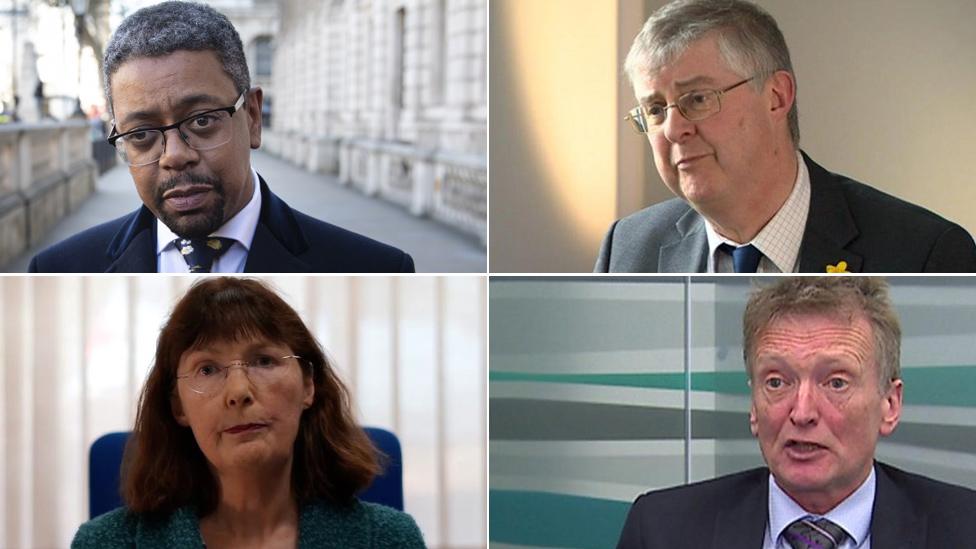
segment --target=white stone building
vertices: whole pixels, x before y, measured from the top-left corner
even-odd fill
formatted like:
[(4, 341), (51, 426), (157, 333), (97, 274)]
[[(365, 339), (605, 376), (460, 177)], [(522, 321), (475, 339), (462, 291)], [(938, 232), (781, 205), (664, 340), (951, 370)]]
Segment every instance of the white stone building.
[(429, 216), (485, 240), (487, 213), (487, 58), (486, 47), (487, 0), (281, 0), (280, 27), (276, 36), (272, 70), (275, 86), (271, 108), (271, 131), (265, 133), (264, 148), (308, 169), (338, 175), (340, 180), (370, 194), (401, 204), (415, 214)]

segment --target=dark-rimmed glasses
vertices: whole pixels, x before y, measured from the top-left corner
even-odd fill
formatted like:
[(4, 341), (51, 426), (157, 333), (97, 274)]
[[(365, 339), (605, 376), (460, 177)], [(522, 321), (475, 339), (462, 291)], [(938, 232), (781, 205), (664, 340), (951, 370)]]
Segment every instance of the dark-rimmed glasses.
[(720, 90), (692, 90), (680, 96), (674, 104), (666, 105), (659, 103), (653, 103), (646, 105), (640, 105), (630, 110), (625, 118), (639, 134), (655, 133), (661, 129), (667, 118), (667, 111), (672, 108), (677, 108), (682, 115), (689, 121), (701, 121), (720, 112), (722, 95), (754, 79), (755, 75)]
[(143, 166), (155, 163), (162, 157), (166, 144), (166, 132), (172, 129), (177, 129), (180, 136), (189, 147), (195, 150), (202, 151), (213, 149), (223, 145), (230, 141), (233, 135), (233, 128), (230, 122), (234, 113), (241, 109), (247, 94), (246, 89), (232, 106), (197, 113), (168, 126), (145, 128), (139, 128), (119, 134), (114, 126), (107, 140), (117, 151), (125, 163), (133, 167)]

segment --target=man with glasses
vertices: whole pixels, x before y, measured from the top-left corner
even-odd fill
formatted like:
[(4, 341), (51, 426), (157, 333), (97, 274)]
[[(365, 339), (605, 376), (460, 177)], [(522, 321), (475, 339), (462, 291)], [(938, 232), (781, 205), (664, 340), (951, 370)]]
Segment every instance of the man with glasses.
[(133, 213), (82, 232), (39, 253), (30, 263), (30, 272), (414, 272), (413, 259), (403, 251), (315, 219), (294, 210), (278, 198), (250, 165), (250, 149), (260, 147), (262, 90), (251, 86), (240, 36), (226, 17), (206, 5), (186, 2), (166, 2), (137, 11), (123, 21), (106, 47), (104, 66), (106, 96), (114, 126), (108, 139), (128, 166), (143, 206)]
[(604, 240), (594, 270), (600, 272), (976, 272), (976, 244), (963, 228), (919, 207), (822, 168), (800, 150), (795, 79), (786, 42), (772, 17), (758, 6), (739, 0), (678, 0), (654, 12), (636, 38), (624, 64), (639, 103), (626, 117), (639, 132), (647, 135), (661, 179), (677, 197), (614, 222)]

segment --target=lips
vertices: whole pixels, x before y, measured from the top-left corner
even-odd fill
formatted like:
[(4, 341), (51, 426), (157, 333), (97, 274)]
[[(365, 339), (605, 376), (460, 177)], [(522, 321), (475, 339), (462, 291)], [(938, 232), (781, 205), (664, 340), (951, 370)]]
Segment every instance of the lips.
[(674, 165), (679, 168), (687, 166), (692, 163), (696, 161), (710, 156), (709, 154), (699, 155), (686, 157), (679, 160)]
[(191, 211), (202, 207), (207, 200), (209, 195), (213, 191), (213, 187), (209, 185), (204, 185), (194, 184), (194, 185), (179, 187), (169, 190), (163, 194), (163, 199), (166, 205), (175, 210), (181, 212)]
[(267, 424), (259, 423), (248, 423), (244, 424), (239, 424), (224, 430), (225, 433), (232, 434), (237, 434), (254, 431), (265, 428)]
[(791, 457), (795, 459), (810, 459), (816, 457), (822, 452), (827, 450), (827, 447), (815, 442), (791, 439), (786, 442), (785, 447), (786, 453)]

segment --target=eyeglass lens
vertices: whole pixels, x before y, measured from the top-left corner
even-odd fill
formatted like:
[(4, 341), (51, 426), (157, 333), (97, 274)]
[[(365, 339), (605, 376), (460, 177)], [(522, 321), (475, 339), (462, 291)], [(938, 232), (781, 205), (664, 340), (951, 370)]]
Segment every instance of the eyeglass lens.
[[(205, 113), (187, 120), (180, 124), (178, 131), (186, 144), (196, 150), (209, 150), (225, 144), (231, 140), (232, 132), (231, 116), (226, 110), (209, 113)], [(163, 156), (166, 138), (161, 130), (146, 130), (133, 133), (120, 138), (116, 142), (116, 147), (125, 162), (131, 166), (139, 166), (154, 163)]]

